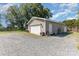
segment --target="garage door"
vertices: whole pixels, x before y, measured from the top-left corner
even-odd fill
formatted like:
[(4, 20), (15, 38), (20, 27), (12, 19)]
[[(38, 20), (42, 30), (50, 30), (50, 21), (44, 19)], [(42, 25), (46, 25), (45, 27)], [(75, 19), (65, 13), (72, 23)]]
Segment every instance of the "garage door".
[(40, 25), (36, 26), (31, 26), (31, 33), (38, 35), (40, 35), (41, 29), (40, 30)]

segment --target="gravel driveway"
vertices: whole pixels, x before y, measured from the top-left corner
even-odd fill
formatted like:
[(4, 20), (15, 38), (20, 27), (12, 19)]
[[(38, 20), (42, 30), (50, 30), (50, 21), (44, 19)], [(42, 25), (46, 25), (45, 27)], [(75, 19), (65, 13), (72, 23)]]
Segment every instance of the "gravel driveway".
[(30, 34), (26, 33), (12, 32), (7, 34), (1, 35), (0, 33), (0, 55), (6, 56), (10, 55), (8, 56), (12, 55), (10, 56), (29, 56), (27, 55), (32, 56), (41, 56), (39, 55), (44, 56), (48, 56), (46, 55), (53, 56), (58, 56), (56, 55), (60, 56), (63, 55), (63, 56), (67, 55), (65, 56), (75, 55), (79, 55), (79, 52), (76, 47), (75, 44), (76, 43), (74, 39), (76, 38), (74, 38), (70, 35), (62, 37), (56, 36), (43, 37)]

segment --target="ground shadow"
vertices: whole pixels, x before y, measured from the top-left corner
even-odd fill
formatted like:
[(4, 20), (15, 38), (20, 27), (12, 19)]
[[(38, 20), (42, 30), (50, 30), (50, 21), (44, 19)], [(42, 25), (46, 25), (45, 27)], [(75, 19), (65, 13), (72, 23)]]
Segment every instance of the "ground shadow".
[(65, 33), (61, 33), (54, 35), (50, 35), (53, 36), (64, 37), (68, 35), (72, 34), (72, 32), (63, 32)]

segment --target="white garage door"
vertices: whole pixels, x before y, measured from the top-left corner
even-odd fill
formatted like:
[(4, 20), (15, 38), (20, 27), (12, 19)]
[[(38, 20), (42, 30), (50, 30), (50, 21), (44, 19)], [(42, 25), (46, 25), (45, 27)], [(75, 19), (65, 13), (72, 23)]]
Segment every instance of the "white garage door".
[(31, 26), (31, 33), (38, 35), (40, 35), (41, 29), (40, 30), (40, 25), (36, 26)]

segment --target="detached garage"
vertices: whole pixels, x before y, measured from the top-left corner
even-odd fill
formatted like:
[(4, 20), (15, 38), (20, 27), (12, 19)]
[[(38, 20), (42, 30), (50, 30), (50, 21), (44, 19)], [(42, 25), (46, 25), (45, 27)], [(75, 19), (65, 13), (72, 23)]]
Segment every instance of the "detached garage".
[(67, 31), (67, 27), (63, 24), (58, 23), (44, 18), (36, 17), (32, 17), (28, 23), (28, 29), (30, 33), (38, 35), (46, 35), (50, 34), (48, 35), (52, 34), (56, 34), (62, 32), (66, 32)]

